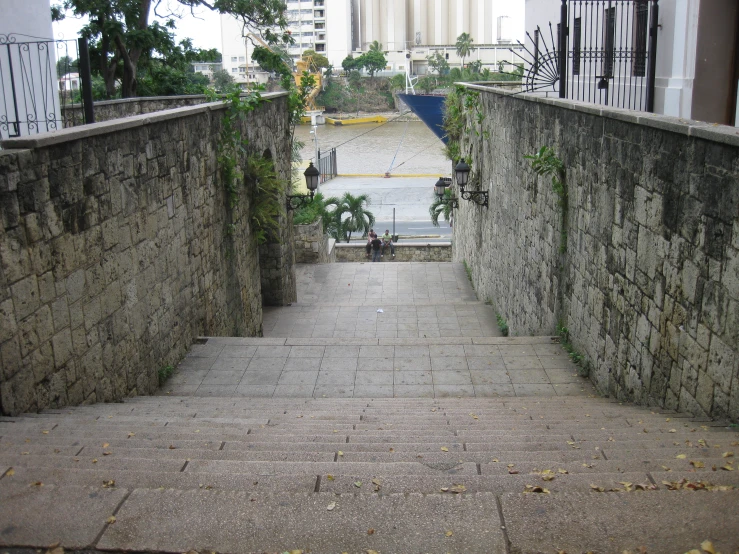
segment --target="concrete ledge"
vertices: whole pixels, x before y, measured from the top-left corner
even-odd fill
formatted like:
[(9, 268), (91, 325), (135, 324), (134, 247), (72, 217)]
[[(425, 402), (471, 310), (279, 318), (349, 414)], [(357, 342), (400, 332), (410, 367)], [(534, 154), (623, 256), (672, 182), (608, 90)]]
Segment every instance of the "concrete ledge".
[(539, 96), (529, 93), (517, 93), (499, 88), (471, 83), (460, 82), (454, 84), (461, 86), (502, 96), (515, 96), (522, 101), (532, 102), (554, 106), (564, 109), (582, 112), (676, 133), (734, 146), (739, 146), (739, 128), (724, 125), (720, 125), (639, 111), (608, 107), (597, 104), (556, 98)]
[[(429, 243), (420, 241), (406, 242), (401, 240), (395, 246), (395, 258), (391, 257), (389, 247), (381, 261), (394, 262), (452, 262), (452, 242)], [(336, 262), (367, 262), (372, 259), (367, 257), (365, 248), (366, 243), (337, 243), (335, 243)]]

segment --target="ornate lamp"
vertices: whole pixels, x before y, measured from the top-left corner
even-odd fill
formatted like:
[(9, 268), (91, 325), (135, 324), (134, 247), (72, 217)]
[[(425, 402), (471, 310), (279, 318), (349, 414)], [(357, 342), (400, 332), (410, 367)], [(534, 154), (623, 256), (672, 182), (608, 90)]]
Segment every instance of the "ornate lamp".
[(462, 199), (474, 202), (479, 205), (486, 207), (488, 207), (488, 191), (476, 190), (468, 191), (464, 190), (470, 181), (471, 169), (462, 157), (455, 167), (455, 175)]
[(320, 179), (320, 171), (310, 162), (308, 167), (304, 173), (307, 187), (309, 191), (309, 195), (286, 195), (286, 207), (288, 211), (295, 210), (312, 201)]

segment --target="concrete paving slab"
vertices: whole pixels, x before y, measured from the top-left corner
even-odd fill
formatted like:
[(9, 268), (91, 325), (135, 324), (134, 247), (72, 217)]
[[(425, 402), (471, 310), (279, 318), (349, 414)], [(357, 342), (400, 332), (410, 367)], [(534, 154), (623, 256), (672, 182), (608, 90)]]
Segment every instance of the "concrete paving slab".
[(127, 490), (66, 486), (58, 487), (53, 485), (31, 486), (26, 482), (21, 483), (11, 482), (14, 477), (4, 477), (0, 483), (0, 544), (5, 547), (13, 546), (46, 548), (50, 545), (57, 543), (68, 549), (89, 548), (107, 525), (106, 521), (115, 511), (127, 494)]
[[(668, 491), (648, 491), (634, 494), (608, 493), (565, 493), (553, 495), (506, 493), (501, 498), (503, 516), (512, 550), (526, 552), (549, 550), (614, 552), (646, 550), (651, 553), (667, 553), (682, 552), (699, 547), (704, 540), (712, 540), (715, 550), (730, 551), (739, 545), (739, 517), (735, 509), (739, 502), (739, 491), (712, 493), (710, 503), (692, 492)], [(577, 526), (563, 525), (563, 521), (577, 521)]]
[[(98, 544), (104, 549), (147, 551), (184, 551), (190, 549), (232, 552), (281, 551), (299, 548), (317, 552), (362, 551), (404, 551), (410, 543), (420, 551), (432, 553), (449, 551), (492, 554), (506, 552), (494, 496), (483, 493), (462, 498), (448, 496), (347, 494), (343, 495), (324, 494), (255, 496), (239, 491), (168, 491), (134, 490), (120, 511), (115, 525), (108, 528)], [(175, 512), (186, 525), (178, 525), (170, 515)]]
[(394, 387), (391, 385), (355, 385), (354, 390), (354, 398), (392, 398), (394, 394)]

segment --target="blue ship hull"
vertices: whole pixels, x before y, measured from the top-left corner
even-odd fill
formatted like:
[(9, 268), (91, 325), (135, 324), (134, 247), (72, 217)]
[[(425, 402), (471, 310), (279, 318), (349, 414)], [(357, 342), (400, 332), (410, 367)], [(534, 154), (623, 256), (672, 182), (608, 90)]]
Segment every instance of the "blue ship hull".
[(400, 94), (398, 96), (410, 109), (415, 114), (432, 130), (436, 136), (446, 144), (448, 140), (446, 133), (443, 128), (443, 107), (446, 97), (442, 95), (422, 95)]

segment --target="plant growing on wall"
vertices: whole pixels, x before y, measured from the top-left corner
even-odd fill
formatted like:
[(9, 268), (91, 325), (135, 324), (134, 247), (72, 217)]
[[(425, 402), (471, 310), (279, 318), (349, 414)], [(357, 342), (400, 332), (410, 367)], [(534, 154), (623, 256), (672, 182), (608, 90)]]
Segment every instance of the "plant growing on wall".
[(285, 209), (283, 199), (289, 183), (277, 175), (272, 160), (259, 155), (252, 155), (247, 158), (244, 174), (245, 179), (252, 187), (251, 210), (250, 217), (258, 244), (265, 244), (269, 239), (278, 240), (280, 227), (280, 216), (284, 215)]
[[(458, 85), (450, 92), (445, 101), (444, 108), (443, 127), (447, 134), (446, 154), (449, 159), (456, 162), (461, 156), (460, 140), (464, 132), (473, 133), (477, 136), (481, 134), (478, 128), (484, 120), (484, 113), (481, 105), (479, 92)], [(468, 126), (468, 116), (472, 116), (474, 125)], [(485, 131), (483, 135), (487, 136)]]
[(548, 177), (551, 179), (552, 189), (558, 197), (558, 205), (562, 212), (562, 224), (560, 242), (560, 252), (565, 253), (567, 246), (567, 228), (568, 196), (565, 178), (565, 167), (563, 163), (555, 154), (553, 149), (547, 146), (543, 146), (534, 155), (525, 155), (524, 158), (530, 160), (530, 164), (534, 172), (541, 177)]

